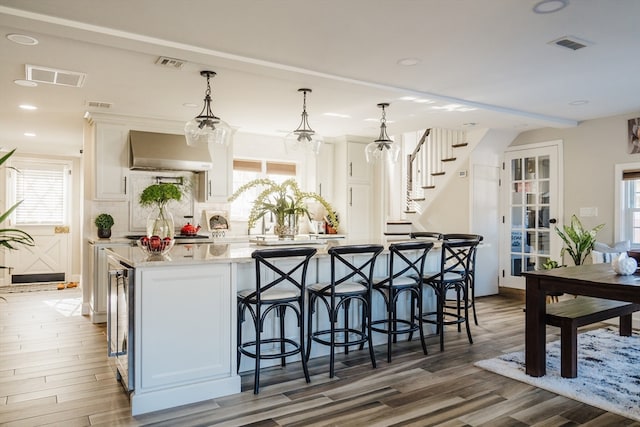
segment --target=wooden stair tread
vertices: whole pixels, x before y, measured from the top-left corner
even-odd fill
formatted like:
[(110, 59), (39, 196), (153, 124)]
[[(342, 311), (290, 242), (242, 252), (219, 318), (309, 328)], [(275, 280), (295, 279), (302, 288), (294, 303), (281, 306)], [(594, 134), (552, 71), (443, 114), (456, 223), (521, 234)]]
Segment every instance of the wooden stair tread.
[(423, 189), (433, 189), (437, 187), (435, 185), (431, 185), (429, 186), (422, 186)]
[(437, 172), (431, 173), (431, 176), (440, 176), (445, 175), (445, 174), (444, 170), (443, 172)]
[(454, 161), (457, 159), (454, 157), (450, 158), (444, 158), (440, 160), (443, 162), (449, 162)]
[(452, 144), (453, 149), (454, 148), (457, 148), (464, 147), (468, 145), (468, 143), (460, 143), (456, 144)]

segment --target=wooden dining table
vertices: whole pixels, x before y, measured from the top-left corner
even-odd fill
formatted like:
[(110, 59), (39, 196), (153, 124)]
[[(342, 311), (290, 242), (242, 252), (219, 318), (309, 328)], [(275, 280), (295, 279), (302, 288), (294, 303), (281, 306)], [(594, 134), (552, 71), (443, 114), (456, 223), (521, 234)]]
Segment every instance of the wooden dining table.
[(640, 273), (626, 276), (618, 275), (614, 272), (610, 264), (592, 264), (578, 266), (555, 268), (557, 269), (523, 272), (526, 279), (525, 362), (526, 374), (535, 377), (540, 377), (546, 375), (546, 297), (548, 293), (563, 293), (589, 296), (607, 299), (640, 303)]

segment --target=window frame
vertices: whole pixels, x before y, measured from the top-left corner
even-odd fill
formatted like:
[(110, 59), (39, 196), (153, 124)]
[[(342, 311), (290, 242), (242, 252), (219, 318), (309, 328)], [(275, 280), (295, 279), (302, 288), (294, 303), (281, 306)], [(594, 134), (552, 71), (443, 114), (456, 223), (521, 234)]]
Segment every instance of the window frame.
[(61, 226), (70, 224), (70, 204), (72, 196), (72, 181), (71, 177), (72, 165), (71, 161), (52, 159), (21, 157), (11, 159), (8, 165), (6, 177), (6, 204), (5, 211), (19, 201), (17, 188), (18, 182), (18, 175), (25, 170), (58, 170), (62, 171), (63, 184), (61, 205), (62, 209), (61, 221), (27, 222), (18, 222), (18, 211), (25, 205), (22, 205), (12, 213), (9, 219), (11, 225), (20, 227), (45, 226)]

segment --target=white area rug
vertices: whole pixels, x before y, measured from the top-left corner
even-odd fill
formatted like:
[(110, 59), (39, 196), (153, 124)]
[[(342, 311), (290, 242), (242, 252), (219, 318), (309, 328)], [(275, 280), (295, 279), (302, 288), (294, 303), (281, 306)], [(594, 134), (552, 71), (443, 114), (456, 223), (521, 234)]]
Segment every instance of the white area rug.
[(521, 381), (628, 418), (640, 421), (640, 336), (636, 333), (631, 337), (620, 337), (616, 329), (606, 328), (578, 334), (578, 377), (573, 379), (561, 378), (560, 373), (560, 340), (547, 344), (546, 373), (544, 377), (532, 377), (525, 374), (524, 360), (524, 352), (516, 352), (477, 362), (475, 366)]

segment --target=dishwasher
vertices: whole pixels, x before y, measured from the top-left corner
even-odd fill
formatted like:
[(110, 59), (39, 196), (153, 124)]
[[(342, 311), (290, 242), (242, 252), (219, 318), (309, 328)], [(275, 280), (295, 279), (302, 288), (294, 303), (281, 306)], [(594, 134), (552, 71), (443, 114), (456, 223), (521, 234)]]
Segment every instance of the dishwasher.
[(134, 318), (133, 314), (134, 294), (134, 269), (112, 256), (108, 256), (108, 273), (109, 277), (108, 294), (107, 338), (108, 342), (108, 355), (113, 362), (112, 366), (115, 370), (116, 377), (126, 391), (130, 394), (134, 389), (134, 376), (133, 349), (130, 345), (133, 341), (133, 330)]

